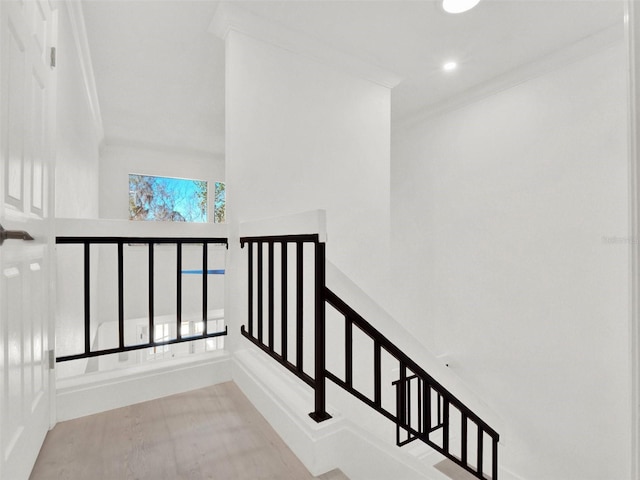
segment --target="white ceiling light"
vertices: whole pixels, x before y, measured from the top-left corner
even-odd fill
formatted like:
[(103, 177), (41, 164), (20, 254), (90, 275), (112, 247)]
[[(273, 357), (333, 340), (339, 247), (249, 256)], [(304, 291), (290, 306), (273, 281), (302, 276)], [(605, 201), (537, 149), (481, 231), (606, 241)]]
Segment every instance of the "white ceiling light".
[(457, 69), (458, 65), (456, 62), (452, 61), (448, 62), (446, 62), (442, 67), (445, 72), (450, 72), (456, 69)]
[(465, 12), (471, 9), (477, 5), (480, 0), (442, 0), (442, 7), (446, 12), (454, 14)]

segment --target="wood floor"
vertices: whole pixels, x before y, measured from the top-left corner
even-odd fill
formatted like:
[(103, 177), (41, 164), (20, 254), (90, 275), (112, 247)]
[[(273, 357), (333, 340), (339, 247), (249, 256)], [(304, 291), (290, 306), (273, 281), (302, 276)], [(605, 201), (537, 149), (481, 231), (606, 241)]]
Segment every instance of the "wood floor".
[[(202, 479), (225, 480), (305, 480), (314, 478), (242, 393), (234, 383), (230, 382), (211, 387), (123, 408), (58, 424), (47, 436), (31, 476), (30, 480), (161, 480), (198, 480)], [(340, 471), (334, 471), (318, 477), (325, 480), (341, 480), (346, 478)]]

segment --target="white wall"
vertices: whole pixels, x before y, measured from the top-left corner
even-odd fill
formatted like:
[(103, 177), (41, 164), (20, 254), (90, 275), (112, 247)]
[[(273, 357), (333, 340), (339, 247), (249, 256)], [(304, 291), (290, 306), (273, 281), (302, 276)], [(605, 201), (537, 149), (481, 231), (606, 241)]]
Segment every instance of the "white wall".
[[(226, 39), (226, 138), (228, 218), (232, 228), (240, 223), (240, 235), (310, 233), (304, 220), (288, 229), (277, 231), (283, 216), (289, 215), (298, 220), (309, 217), (297, 213), (321, 209), (326, 212), (327, 256), (381, 306), (388, 301), (388, 267), (390, 232), (390, 89), (343, 72), (311, 58), (231, 30)], [(237, 332), (241, 324), (246, 324), (246, 251), (239, 252), (232, 239), (228, 290), (235, 295), (227, 298), (227, 313), (231, 332)], [(372, 430), (384, 430), (390, 443), (395, 437), (390, 423), (360, 403), (362, 416)], [(312, 281), (304, 296), (305, 322), (304, 332), (313, 331), (313, 310)], [(305, 335), (304, 370), (313, 375), (313, 335)], [(229, 337), (228, 348), (247, 348), (248, 342)], [(328, 401), (338, 400), (341, 409), (347, 406), (333, 390), (328, 396)], [(275, 329), (279, 329), (280, 304), (274, 306)], [(325, 217), (321, 215), (315, 232), (324, 233)], [(289, 351), (293, 351), (293, 328), (289, 322)], [(366, 378), (357, 363), (354, 376), (358, 379)], [(307, 403), (304, 411), (304, 417), (312, 408), (312, 403)], [(268, 222), (252, 222), (266, 217), (273, 219)], [(306, 263), (305, 273), (313, 271), (312, 266)], [(279, 343), (276, 339), (274, 348), (279, 352)], [(275, 281), (279, 282), (277, 267)], [(288, 268), (295, 268), (291, 260)], [(280, 251), (276, 246), (276, 259)], [(308, 449), (304, 456), (312, 455)]]
[(100, 133), (96, 128), (92, 113), (80, 56), (74, 38), (67, 3), (61, 3), (59, 19), (59, 28), (57, 68), (57, 129), (56, 190), (55, 209), (56, 217), (81, 218), (96, 218), (98, 214), (98, 168)]
[(326, 209), (329, 240), (327, 244), (328, 256), (369, 293), (384, 304), (387, 293), (389, 230), (390, 92), (388, 88), (348, 75), (312, 59), (232, 31), (226, 39), (226, 125), (228, 218), (234, 223), (319, 209)]
[[(110, 141), (101, 149), (100, 158), (99, 192), (100, 200), (100, 218), (107, 219), (129, 219), (128, 200), (128, 177), (130, 173), (202, 180), (209, 181), (210, 192), (215, 181), (225, 181), (225, 166), (224, 159), (215, 155), (200, 152), (141, 145), (130, 142), (120, 142)], [(213, 195), (209, 194), (209, 216), (213, 211)]]
[(628, 357), (628, 244), (607, 242), (607, 237), (626, 237), (628, 225), (625, 48), (621, 43), (561, 68), (412, 127), (394, 131), (392, 173), (392, 236), (395, 304), (393, 313), (435, 353), (449, 354), (454, 370), (492, 407), (503, 415), (510, 428), (502, 433), (502, 465), (527, 479), (629, 479), (630, 391)]

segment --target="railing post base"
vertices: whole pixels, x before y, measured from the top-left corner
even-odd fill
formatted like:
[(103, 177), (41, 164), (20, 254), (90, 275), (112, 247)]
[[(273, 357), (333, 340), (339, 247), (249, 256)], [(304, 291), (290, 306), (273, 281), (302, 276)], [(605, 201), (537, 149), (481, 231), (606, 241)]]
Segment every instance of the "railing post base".
[(318, 423), (320, 423), (329, 419), (333, 417), (332, 416), (326, 412), (313, 412), (309, 413), (309, 415), (312, 419)]

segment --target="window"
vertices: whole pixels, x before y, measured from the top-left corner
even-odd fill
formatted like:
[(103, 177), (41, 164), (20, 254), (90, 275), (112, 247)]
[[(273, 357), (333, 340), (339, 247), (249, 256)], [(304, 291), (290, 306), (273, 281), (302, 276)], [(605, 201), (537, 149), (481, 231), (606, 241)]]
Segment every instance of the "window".
[(225, 223), (226, 203), (226, 188), (225, 183), (221, 182), (215, 182), (214, 210), (214, 223)]
[[(208, 221), (208, 181), (133, 174), (129, 174), (129, 219), (135, 220), (193, 222), (204, 223)], [(214, 223), (225, 223), (225, 207), (226, 203), (225, 184), (221, 182), (215, 182), (214, 201)]]
[[(165, 342), (170, 340), (170, 324), (163, 323), (154, 325), (154, 342)], [(164, 345), (156, 346), (149, 349), (149, 353), (153, 355), (161, 353), (169, 352), (171, 347), (168, 343)]]

